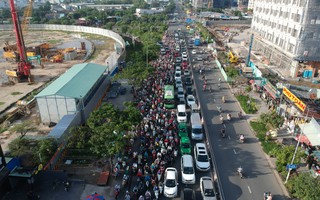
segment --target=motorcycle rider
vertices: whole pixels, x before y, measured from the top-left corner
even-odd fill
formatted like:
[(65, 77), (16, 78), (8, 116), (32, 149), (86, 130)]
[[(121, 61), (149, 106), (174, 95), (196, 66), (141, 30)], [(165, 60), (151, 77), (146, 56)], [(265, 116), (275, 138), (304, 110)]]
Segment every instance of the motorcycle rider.
[(243, 143), (245, 138), (244, 139), (244, 135), (242, 134), (240, 134), (240, 138), (239, 139), (241, 143)]
[(223, 129), (225, 128), (221, 129), (220, 133), (222, 137), (223, 137), (227, 136), (225, 134), (225, 129)]
[(243, 168), (241, 166), (237, 169), (238, 175), (239, 173), (240, 178), (243, 178)]

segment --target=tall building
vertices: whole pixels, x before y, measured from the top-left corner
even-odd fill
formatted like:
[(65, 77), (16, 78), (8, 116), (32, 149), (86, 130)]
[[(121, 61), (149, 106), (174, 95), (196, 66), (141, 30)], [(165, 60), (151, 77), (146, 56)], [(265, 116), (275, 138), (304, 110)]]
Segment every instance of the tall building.
[(248, 9), (249, 9), (253, 10), (254, 6), (254, 4), (255, 0), (248, 0)]
[(209, 1), (213, 1), (211, 0), (192, 0), (192, 6), (197, 9), (206, 8), (207, 8), (209, 7), (207, 6), (211, 4), (212, 6), (212, 3), (208, 4), (209, 2)]
[(320, 12), (320, 0), (275, 0), (271, 1), (261, 0), (254, 0), (254, 11), (252, 25), (252, 29), (255, 34), (253, 48), (253, 50), (258, 50), (270, 63), (272, 65), (280, 67), (282, 71), (286, 71), (292, 77), (296, 77), (300, 67), (311, 67), (313, 71), (313, 76), (317, 76), (319, 74), (318, 69), (320, 66)]

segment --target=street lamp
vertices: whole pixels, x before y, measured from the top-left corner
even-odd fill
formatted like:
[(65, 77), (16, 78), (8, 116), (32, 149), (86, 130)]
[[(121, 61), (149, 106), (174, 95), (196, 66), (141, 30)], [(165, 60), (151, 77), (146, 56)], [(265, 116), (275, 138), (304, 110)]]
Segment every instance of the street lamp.
[[(291, 165), (292, 165), (295, 159), (298, 148), (300, 144), (301, 137), (303, 133), (304, 128), (305, 128), (308, 116), (310, 110), (309, 107), (307, 107), (308, 111), (307, 110), (307, 115), (305, 117), (305, 122), (301, 130), (301, 132), (299, 136), (297, 145), (296, 146), (292, 160), (290, 164)], [(286, 184), (289, 178), (292, 168), (290, 167), (289, 167), (285, 182), (284, 183)]]

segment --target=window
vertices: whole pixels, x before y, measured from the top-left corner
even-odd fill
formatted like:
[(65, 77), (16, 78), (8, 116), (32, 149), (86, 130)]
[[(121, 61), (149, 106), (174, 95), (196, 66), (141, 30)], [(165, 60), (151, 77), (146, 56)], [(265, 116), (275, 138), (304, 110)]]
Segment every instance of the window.
[(317, 20), (317, 16), (313, 16), (311, 19), (310, 24), (316, 24)]
[(294, 29), (292, 33), (293, 38), (294, 37), (297, 37), (297, 33), (298, 33), (297, 29)]

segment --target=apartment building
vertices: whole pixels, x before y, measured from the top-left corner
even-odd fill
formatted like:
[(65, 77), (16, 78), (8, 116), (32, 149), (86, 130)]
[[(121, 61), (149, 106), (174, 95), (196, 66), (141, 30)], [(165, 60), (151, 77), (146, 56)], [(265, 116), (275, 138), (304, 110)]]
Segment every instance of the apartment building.
[(212, 6), (212, 0), (192, 0), (192, 6), (197, 9), (206, 8), (209, 6)]
[(318, 69), (320, 69), (320, 15), (320, 0), (254, 0), (254, 11), (252, 24), (251, 28), (255, 35), (253, 46), (253, 50), (261, 52), (265, 58), (273, 65), (280, 67), (283, 70), (287, 70), (291, 77), (296, 77), (299, 75), (299, 71), (304, 67), (311, 67), (313, 71), (312, 77), (314, 77), (319, 75)]
[(248, 0), (248, 9), (249, 9), (253, 10), (254, 6), (254, 4), (255, 0)]

